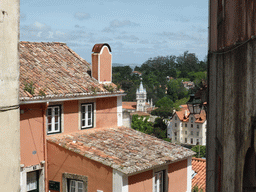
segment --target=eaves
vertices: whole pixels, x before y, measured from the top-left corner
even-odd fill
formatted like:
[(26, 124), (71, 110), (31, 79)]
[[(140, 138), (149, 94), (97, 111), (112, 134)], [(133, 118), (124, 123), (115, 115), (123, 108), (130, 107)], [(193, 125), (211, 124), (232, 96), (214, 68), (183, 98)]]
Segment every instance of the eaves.
[(93, 99), (100, 98), (115, 97), (120, 96), (124, 96), (127, 94), (122, 92), (123, 93), (113, 93), (115, 94), (108, 93), (96, 95), (90, 94), (75, 94), (62, 96), (60, 95), (50, 95), (42, 97), (41, 96), (30, 98), (20, 98), (19, 103), (20, 104), (28, 104), (41, 103), (54, 102), (58, 102), (76, 100)]

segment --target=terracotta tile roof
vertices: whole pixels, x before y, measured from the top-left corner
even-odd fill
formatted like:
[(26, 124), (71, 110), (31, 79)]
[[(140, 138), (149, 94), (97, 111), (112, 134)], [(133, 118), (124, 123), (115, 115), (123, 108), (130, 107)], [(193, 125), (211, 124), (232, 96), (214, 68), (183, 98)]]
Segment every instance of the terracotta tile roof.
[[(187, 122), (189, 121), (190, 113), (187, 107), (187, 105), (181, 105), (181, 107), (180, 111), (176, 111), (175, 113), (176, 113), (180, 121)], [(206, 114), (204, 110), (202, 110), (200, 114), (195, 114), (194, 116), (196, 119), (196, 121), (194, 122), (199, 123), (204, 123), (206, 119)]]
[(196, 121), (194, 122), (199, 123), (203, 123), (206, 119), (206, 113), (203, 109), (200, 114), (197, 114), (195, 115)]
[[(91, 69), (91, 65), (83, 59), (66, 45), (67, 44), (54, 42), (50, 43), (38, 42), (20, 42), (19, 55), (20, 53), (20, 85), (19, 96), (21, 101), (26, 100), (38, 100), (46, 98), (59, 97), (70, 97), (100, 94), (107, 94), (111, 93), (106, 89), (95, 79), (90, 77), (88, 73)], [(34, 94), (32, 95), (30, 91), (25, 91), (25, 87), (31, 83), (34, 88)], [(114, 87), (114, 91), (119, 93), (123, 91), (116, 90), (116, 85), (112, 84), (110, 85)]]
[(196, 185), (200, 188), (204, 190), (204, 192), (206, 191), (206, 159), (198, 158), (194, 158), (193, 156), (192, 161), (192, 170), (195, 171), (196, 174), (195, 175), (192, 179), (192, 187), (196, 186)]
[(142, 74), (142, 73), (138, 71), (134, 71), (131, 73), (136, 74), (137, 74), (141, 76)]
[(127, 109), (136, 109), (137, 102), (122, 102), (122, 108)]
[(61, 134), (48, 136), (47, 140), (71, 151), (116, 169), (125, 174), (130, 174), (148, 170), (163, 164), (167, 164), (185, 159), (195, 154), (194, 152), (188, 149), (157, 138), (137, 131), (130, 128), (120, 127), (118, 128), (111, 128), (91, 129), (69, 134)]

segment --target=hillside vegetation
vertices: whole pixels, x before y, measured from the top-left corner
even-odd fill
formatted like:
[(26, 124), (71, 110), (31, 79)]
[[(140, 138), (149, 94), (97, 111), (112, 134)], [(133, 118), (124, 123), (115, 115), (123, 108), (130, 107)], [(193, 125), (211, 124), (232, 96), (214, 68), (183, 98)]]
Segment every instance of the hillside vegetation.
[[(186, 103), (189, 97), (189, 94), (195, 92), (200, 85), (202, 80), (206, 80), (207, 76), (207, 61), (199, 61), (195, 54), (185, 51), (182, 55), (178, 56), (171, 55), (169, 56), (159, 56), (154, 58), (150, 58), (139, 67), (135, 66), (134, 70), (139, 72), (143, 75), (140, 75), (136, 73), (132, 73), (133, 71), (129, 66), (119, 67), (113, 67), (113, 82), (120, 85), (127, 94), (123, 99), (125, 101), (136, 101), (136, 90), (139, 86), (141, 77), (143, 84), (147, 91), (147, 98), (150, 99), (152, 98), (155, 105), (160, 108), (177, 108), (181, 104)], [(195, 83), (196, 87), (192, 90), (187, 91), (183, 86), (182, 81), (192, 81)]]

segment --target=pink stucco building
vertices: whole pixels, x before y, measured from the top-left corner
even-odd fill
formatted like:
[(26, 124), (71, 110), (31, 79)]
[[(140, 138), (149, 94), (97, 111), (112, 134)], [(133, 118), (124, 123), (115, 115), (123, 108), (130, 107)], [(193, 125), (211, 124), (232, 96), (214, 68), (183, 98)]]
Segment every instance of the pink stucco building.
[(92, 51), (92, 66), (63, 43), (42, 43), (20, 42), (20, 118), (21, 166), (20, 170), (21, 186), (21, 191), (56, 192), (56, 191), (67, 192), (71, 191), (80, 192), (145, 192), (176, 191), (185, 192), (191, 190), (191, 157), (194, 153), (187, 149), (122, 126), (122, 98), (124, 92), (112, 83), (112, 60), (111, 49), (108, 44), (96, 44)]

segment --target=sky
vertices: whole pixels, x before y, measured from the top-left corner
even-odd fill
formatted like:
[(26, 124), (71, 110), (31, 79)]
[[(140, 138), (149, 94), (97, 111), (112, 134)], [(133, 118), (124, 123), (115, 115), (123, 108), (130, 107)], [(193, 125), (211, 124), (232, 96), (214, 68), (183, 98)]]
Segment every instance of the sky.
[(132, 64), (142, 64), (150, 58), (161, 56), (174, 55), (178, 56), (182, 54), (186, 51), (190, 53), (195, 53), (199, 60), (204, 60), (207, 54), (208, 32), (208, 0), (199, 0), (195, 1), (187, 0), (172, 1), (168, 0), (86, 0), (20, 0), (20, 41), (53, 42), (62, 42), (66, 44), (88, 62), (91, 62), (91, 55), (94, 44), (101, 43), (108, 43), (112, 50), (112, 63), (119, 63), (127, 65)]

